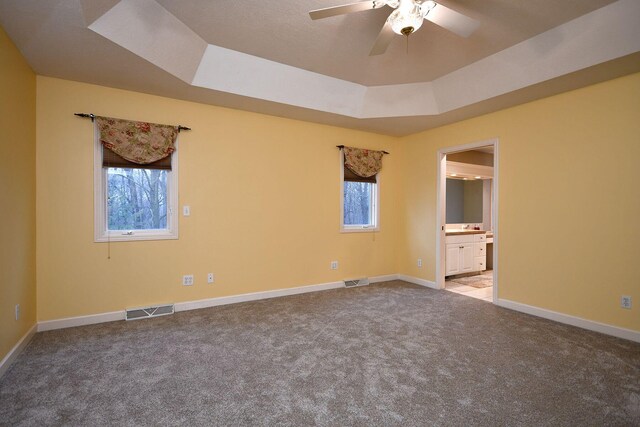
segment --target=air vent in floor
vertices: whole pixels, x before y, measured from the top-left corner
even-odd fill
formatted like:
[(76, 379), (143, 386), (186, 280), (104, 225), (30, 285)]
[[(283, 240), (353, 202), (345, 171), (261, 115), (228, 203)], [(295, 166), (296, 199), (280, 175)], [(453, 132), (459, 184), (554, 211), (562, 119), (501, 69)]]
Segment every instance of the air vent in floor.
[(174, 313), (174, 307), (173, 303), (168, 305), (164, 305), (148, 307), (141, 308), (127, 309), (126, 312), (126, 320), (134, 320), (161, 316), (165, 315), (169, 315)]
[(369, 279), (367, 278), (361, 278), (359, 279), (346, 280), (344, 281), (345, 287), (353, 287), (369, 285)]

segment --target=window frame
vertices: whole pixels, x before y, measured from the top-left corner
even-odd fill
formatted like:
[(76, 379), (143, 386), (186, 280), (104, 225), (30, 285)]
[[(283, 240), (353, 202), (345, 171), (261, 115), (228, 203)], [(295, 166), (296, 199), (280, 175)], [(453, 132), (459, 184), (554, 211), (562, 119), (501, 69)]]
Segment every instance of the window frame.
[(339, 150), (340, 158), (340, 233), (347, 233), (380, 232), (380, 194), (381, 176), (379, 172), (376, 176), (376, 181), (372, 196), (372, 206), (371, 211), (373, 224), (369, 226), (355, 225), (344, 225), (344, 218), (344, 154), (342, 150)]
[(171, 170), (167, 170), (167, 228), (156, 230), (119, 230), (107, 231), (106, 201), (107, 191), (107, 168), (103, 166), (103, 148), (100, 142), (99, 133), (96, 128), (94, 136), (94, 242), (133, 241), (156, 240), (174, 240), (178, 238), (178, 141), (175, 142), (176, 151), (171, 154)]

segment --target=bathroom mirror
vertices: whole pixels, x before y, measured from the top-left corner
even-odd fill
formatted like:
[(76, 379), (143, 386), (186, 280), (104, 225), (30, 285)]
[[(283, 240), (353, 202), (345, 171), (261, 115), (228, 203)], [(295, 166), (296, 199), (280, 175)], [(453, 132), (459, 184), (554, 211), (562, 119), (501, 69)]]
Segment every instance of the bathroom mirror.
[(473, 223), (483, 223), (483, 180), (466, 180), (446, 178), (446, 223), (450, 224)]

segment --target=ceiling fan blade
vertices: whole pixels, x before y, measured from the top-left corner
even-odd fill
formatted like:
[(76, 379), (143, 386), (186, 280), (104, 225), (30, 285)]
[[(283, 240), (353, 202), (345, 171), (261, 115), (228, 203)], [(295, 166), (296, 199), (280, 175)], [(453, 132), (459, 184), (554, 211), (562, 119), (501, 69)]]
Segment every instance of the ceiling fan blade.
[(309, 12), (310, 17), (314, 20), (361, 11), (379, 8), (385, 5), (385, 4), (379, 1), (371, 0), (362, 1), (338, 6), (315, 10)]
[(372, 49), (370, 52), (369, 56), (379, 55), (384, 53), (387, 49), (393, 39), (395, 35), (391, 27), (391, 24), (387, 21), (386, 21), (378, 36)]
[(435, 7), (429, 11), (429, 12), (424, 18), (460, 36), (464, 37), (468, 37), (477, 29), (480, 24), (477, 20), (473, 19), (440, 4), (436, 3)]

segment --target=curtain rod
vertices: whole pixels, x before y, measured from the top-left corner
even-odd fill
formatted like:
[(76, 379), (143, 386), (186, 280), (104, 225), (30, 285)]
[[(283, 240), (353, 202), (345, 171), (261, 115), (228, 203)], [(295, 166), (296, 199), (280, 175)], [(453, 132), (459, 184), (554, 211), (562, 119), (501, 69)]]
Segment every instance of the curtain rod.
[[(92, 122), (93, 122), (96, 116), (92, 113), (86, 114), (88, 113), (74, 113), (74, 115), (79, 117), (86, 118), (90, 118)], [(179, 132), (183, 130), (189, 131), (192, 129), (191, 128), (180, 125), (177, 126)]]
[[(340, 149), (342, 149), (346, 146), (342, 145), (337, 145), (336, 147)], [(386, 151), (382, 151), (383, 153), (389, 155), (387, 154), (391, 154), (390, 153)]]

